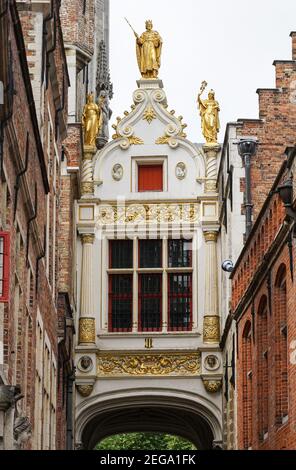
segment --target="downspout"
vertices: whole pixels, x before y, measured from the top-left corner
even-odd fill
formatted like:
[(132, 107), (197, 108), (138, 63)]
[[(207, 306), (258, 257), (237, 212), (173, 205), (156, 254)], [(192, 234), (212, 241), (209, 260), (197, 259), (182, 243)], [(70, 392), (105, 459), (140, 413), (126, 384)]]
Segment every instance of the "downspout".
[[(51, 5), (50, 12), (47, 16), (43, 21), (43, 35), (42, 54), (42, 68), (41, 72), (42, 82), (43, 85), (44, 74), (45, 62), (46, 64), (47, 58), (46, 43), (47, 27), (46, 23), (52, 19), (54, 10), (53, 9), (53, 0), (51, 0)], [(43, 58), (46, 57), (46, 60)]]
[(245, 194), (244, 203), (245, 209), (246, 229), (245, 233), (247, 239), (252, 229), (252, 207), (253, 209), (251, 190), (251, 159), (254, 155), (256, 151), (257, 143), (255, 140), (247, 139), (241, 139), (238, 143), (238, 148), (239, 154), (242, 158), (245, 169)]
[(31, 224), (37, 217), (37, 184), (35, 187), (35, 207), (33, 216), (29, 218), (27, 225), (27, 235), (26, 254), (26, 262), (28, 266), (29, 247), (30, 229)]
[(15, 197), (14, 208), (13, 221), (15, 221), (17, 206), (18, 197), (18, 193), (20, 186), (20, 179), (27, 171), (28, 167), (29, 147), (29, 133), (27, 133), (26, 146), (25, 166), (24, 167), (17, 175), (16, 177), (15, 190)]

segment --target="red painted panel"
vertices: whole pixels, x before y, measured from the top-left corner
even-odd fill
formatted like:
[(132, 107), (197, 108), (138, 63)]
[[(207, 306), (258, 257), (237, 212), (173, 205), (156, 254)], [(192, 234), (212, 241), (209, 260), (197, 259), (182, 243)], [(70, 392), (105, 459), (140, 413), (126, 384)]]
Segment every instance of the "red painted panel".
[(138, 191), (163, 191), (163, 165), (138, 165)]

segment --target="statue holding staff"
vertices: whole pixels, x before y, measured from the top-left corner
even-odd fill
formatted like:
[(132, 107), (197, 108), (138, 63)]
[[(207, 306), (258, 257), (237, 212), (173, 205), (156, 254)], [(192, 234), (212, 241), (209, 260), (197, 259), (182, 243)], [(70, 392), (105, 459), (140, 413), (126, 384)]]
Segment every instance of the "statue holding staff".
[(217, 135), (220, 129), (219, 114), (220, 109), (219, 104), (215, 99), (215, 92), (211, 89), (208, 94), (208, 99), (202, 100), (201, 95), (205, 89), (207, 84), (204, 80), (201, 85), (199, 93), (197, 99), (198, 104), (201, 118), (201, 122), (202, 132), (207, 144), (209, 145), (213, 145), (217, 144)]
[(131, 26), (127, 19), (125, 18), (127, 22), (132, 29), (136, 38), (136, 50), (137, 58), (139, 69), (143, 78), (149, 79), (153, 78), (157, 78), (160, 65), (160, 59), (162, 47), (162, 40), (158, 32), (153, 30), (153, 25), (151, 20), (147, 20), (145, 24), (146, 30), (140, 37)]

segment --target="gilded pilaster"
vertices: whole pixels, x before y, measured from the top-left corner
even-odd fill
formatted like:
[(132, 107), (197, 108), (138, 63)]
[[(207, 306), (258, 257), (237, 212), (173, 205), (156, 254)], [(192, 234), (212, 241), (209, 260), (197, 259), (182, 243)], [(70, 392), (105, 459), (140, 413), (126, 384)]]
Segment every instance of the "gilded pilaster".
[(95, 328), (94, 305), (93, 278), (93, 266), (92, 268), (93, 250), (94, 234), (88, 234), (81, 234), (82, 248), (82, 259), (81, 282), (80, 316), (79, 323), (79, 344), (84, 343), (95, 343)]
[(217, 260), (217, 231), (212, 230), (210, 231), (204, 231), (205, 243), (205, 261), (206, 265), (205, 272), (205, 301), (204, 310), (203, 333), (203, 341), (206, 343), (218, 343), (220, 340), (220, 320), (218, 310), (218, 283)]

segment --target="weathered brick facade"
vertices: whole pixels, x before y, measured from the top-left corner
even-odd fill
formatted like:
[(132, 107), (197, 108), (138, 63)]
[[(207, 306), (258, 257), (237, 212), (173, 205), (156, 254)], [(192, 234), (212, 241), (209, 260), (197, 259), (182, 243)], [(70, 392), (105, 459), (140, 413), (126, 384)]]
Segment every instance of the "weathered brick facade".
[[(223, 148), (218, 179), (219, 183), (221, 232), (221, 260), (230, 259), (235, 266), (229, 280), (229, 272), (222, 272), (221, 312), (223, 332), (221, 344), (224, 351), (224, 448), (257, 448), (268, 449), (295, 448), (294, 379), (293, 365), (283, 363), (283, 357), (288, 357), (290, 345), (295, 332), (291, 314), (295, 306), (295, 288), (292, 281), (293, 259), (295, 255), (295, 241), (290, 237), (291, 220), (287, 222), (285, 209), (278, 194), (270, 194), (271, 188), (275, 189), (287, 172), (285, 148), (296, 144), (296, 64), (295, 59), (296, 33), (292, 31), (292, 60), (275, 60), (276, 89), (257, 89), (259, 100), (259, 119), (241, 119), (228, 125)], [(250, 170), (250, 181), (253, 230), (246, 238), (245, 204), (246, 200), (246, 170), (243, 159), (238, 152), (238, 144), (241, 138), (257, 142), (256, 153), (251, 157)], [(284, 298), (286, 288), (288, 305), (285, 320), (283, 316), (280, 297)], [(279, 407), (288, 408), (288, 415), (286, 409), (279, 412)], [(284, 394), (280, 399), (281, 388)]]
[(293, 238), (293, 219), (287, 215), (283, 204), (276, 189), (286, 180), (291, 170), (295, 173), (296, 153), (294, 149), (288, 154), (289, 158), (284, 162), (270, 194), (259, 214), (257, 221), (232, 273), (233, 290), (232, 305), (233, 317), (237, 323), (238, 347), (237, 351), (238, 435), (238, 448), (267, 449), (296, 449), (296, 428), (295, 363), (292, 359), (296, 331), (294, 314), (296, 309), (295, 270), (295, 238)]
[[(0, 444), (2, 448), (18, 447), (32, 449), (43, 449), (66, 448), (66, 428), (69, 413), (67, 391), (73, 372), (72, 356), (73, 334), (72, 308), (68, 300), (68, 284), (60, 291), (61, 240), (64, 240), (61, 212), (61, 200), (74, 195), (65, 192), (61, 175), (63, 148), (67, 127), (67, 91), (69, 84), (59, 13), (60, 3), (56, 1), (45, 3), (17, 2), (10, 0), (6, 11), (4, 2), (0, 2), (2, 15), (0, 28), (3, 47), (0, 53), (10, 59), (1, 61), (1, 79), (4, 83), (4, 106), (1, 110), (1, 193), (0, 226), (1, 233), (8, 234), (10, 247), (7, 257), (9, 261), (8, 297), (0, 305), (0, 382), (1, 392), (9, 391), (9, 398), (0, 433)], [(27, 420), (27, 431), (16, 434), (17, 420)], [(14, 394), (20, 393), (18, 401), (14, 410)]]

